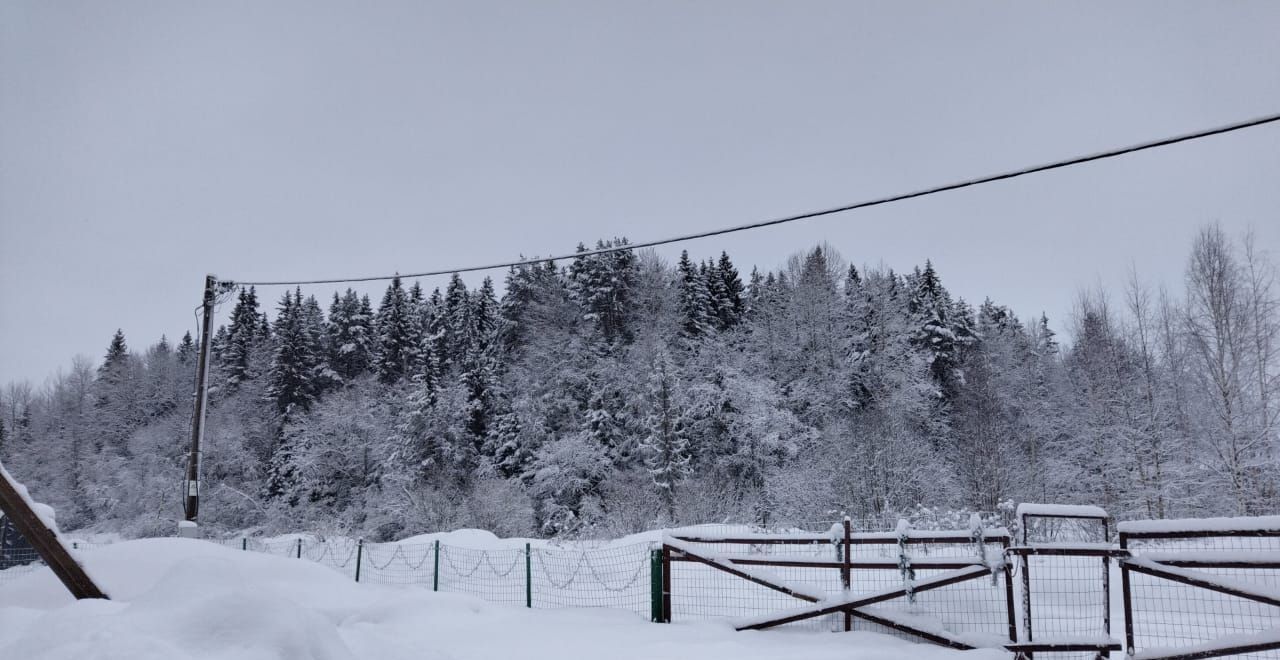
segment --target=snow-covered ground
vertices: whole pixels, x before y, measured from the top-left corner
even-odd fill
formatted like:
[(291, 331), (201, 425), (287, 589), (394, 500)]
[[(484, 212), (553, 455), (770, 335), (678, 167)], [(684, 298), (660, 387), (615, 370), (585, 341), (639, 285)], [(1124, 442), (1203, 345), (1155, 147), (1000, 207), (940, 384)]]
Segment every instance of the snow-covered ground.
[(821, 634), (799, 631), (734, 632), (726, 623), (705, 622), (656, 625), (630, 612), (610, 610), (540, 610), (491, 604), (468, 596), (426, 590), (354, 582), (321, 565), (185, 539), (152, 539), (118, 543), (81, 554), (84, 564), (113, 600), (74, 602), (46, 568), (24, 576), (0, 589), (0, 658), (49, 659), (131, 658), (340, 659), (454, 659), (511, 658), (524, 660), (590, 658), (617, 660), (682, 658), (750, 660), (758, 659), (1005, 658), (1006, 654), (995, 650), (957, 652), (871, 633)]

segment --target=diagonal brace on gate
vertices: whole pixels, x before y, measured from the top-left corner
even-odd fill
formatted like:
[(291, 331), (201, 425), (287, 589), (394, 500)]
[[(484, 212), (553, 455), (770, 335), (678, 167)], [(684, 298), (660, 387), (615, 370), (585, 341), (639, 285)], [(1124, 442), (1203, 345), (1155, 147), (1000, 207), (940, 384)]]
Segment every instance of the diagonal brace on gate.
[(777, 577), (762, 571), (750, 569), (734, 564), (728, 559), (705, 556), (688, 544), (668, 538), (663, 542), (667, 547), (680, 553), (682, 559), (691, 560), (744, 579), (753, 583), (811, 603), (816, 603), (824, 599), (824, 594), (808, 592), (796, 586), (787, 584)]
[[(903, 586), (869, 594), (851, 595), (833, 599), (824, 599), (810, 606), (796, 609), (788, 613), (752, 620), (744, 620), (735, 625), (736, 630), (758, 630), (839, 612), (850, 612), (856, 616), (860, 614), (859, 609), (892, 599), (907, 596), (909, 589)], [(973, 565), (915, 582), (910, 591), (920, 593), (971, 580), (991, 574), (990, 568), (983, 565)]]
[(1123, 562), (1130, 571), (1177, 582), (1224, 594), (1274, 606), (1280, 607), (1280, 590), (1260, 588), (1263, 585), (1254, 585), (1226, 579), (1196, 571), (1168, 566), (1149, 559), (1133, 558)]

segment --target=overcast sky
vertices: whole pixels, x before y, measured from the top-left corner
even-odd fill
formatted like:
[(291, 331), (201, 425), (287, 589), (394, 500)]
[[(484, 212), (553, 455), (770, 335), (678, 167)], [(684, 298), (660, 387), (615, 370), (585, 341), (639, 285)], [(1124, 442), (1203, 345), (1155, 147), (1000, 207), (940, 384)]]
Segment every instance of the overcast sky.
[[(134, 349), (191, 330), (205, 272), (240, 280), (377, 274), (438, 268), (571, 250), (577, 242), (618, 235), (640, 240), (830, 206), (1280, 111), (1280, 2), (1031, 3), (700, 2), (60, 2), (0, 1), (0, 382), (29, 378), (37, 385), (78, 352), (100, 359), (115, 328), (123, 328)], [(1263, 247), (1280, 254), (1280, 126), (1274, 125), (1168, 149), (889, 206), (685, 245), (696, 258), (728, 251), (743, 271), (780, 266), (788, 254), (826, 239), (852, 261), (906, 269), (931, 257), (952, 292), (976, 302), (987, 295), (1027, 316), (1045, 310), (1061, 329), (1077, 289), (1099, 283), (1117, 288), (1131, 264), (1149, 281), (1179, 289), (1189, 243), (1197, 227), (1215, 219), (1234, 233), (1253, 226)], [(273, 310), (281, 290), (261, 292)]]

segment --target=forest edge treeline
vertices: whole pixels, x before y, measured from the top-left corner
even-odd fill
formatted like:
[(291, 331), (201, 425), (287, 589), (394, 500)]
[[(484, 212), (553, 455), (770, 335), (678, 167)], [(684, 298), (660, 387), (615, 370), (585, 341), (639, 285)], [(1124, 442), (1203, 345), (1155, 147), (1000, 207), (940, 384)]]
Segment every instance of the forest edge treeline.
[[(1256, 515), (1280, 509), (1277, 451), (1280, 315), (1275, 265), (1248, 235), (1234, 240), (1214, 224), (1193, 240), (1183, 292), (1151, 291), (1135, 273), (1122, 292), (1082, 291), (1070, 320), (1072, 344), (1060, 346), (1045, 316), (1024, 320), (989, 299), (975, 306), (950, 294), (931, 262), (905, 273), (850, 265), (825, 243), (792, 257), (778, 270), (741, 275), (728, 254), (696, 263), (685, 253), (671, 266), (649, 251), (628, 250), (510, 269), (500, 298), (489, 278), (472, 290), (455, 274), (442, 292), (394, 279), (377, 304), (349, 289), (322, 302), (298, 288), (284, 292), (270, 317), (253, 288), (239, 290), (229, 322), (214, 334), (202, 523), (215, 529), (278, 532), (304, 528), (363, 533), (379, 541), (428, 530), (475, 526), (510, 535), (620, 534), (667, 524), (726, 521), (769, 522), (903, 514), (919, 507), (992, 511), (1008, 501), (1092, 502), (1122, 516)], [(80, 357), (42, 389), (11, 382), (0, 395), (0, 460), (57, 509), (64, 529), (89, 527), (135, 535), (168, 534), (181, 513), (180, 498), (196, 349), (189, 334), (173, 345), (165, 338), (137, 354), (117, 331), (100, 366)]]

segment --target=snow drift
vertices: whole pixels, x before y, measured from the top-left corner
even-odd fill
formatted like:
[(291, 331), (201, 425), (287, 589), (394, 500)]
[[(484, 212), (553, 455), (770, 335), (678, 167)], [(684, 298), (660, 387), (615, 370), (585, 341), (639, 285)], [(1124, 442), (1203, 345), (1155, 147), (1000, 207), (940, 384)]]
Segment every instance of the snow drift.
[[(652, 624), (628, 612), (601, 610), (531, 610), (489, 604), (467, 596), (423, 590), (354, 583), (320, 565), (261, 554), (241, 552), (201, 541), (182, 539), (153, 539), (120, 543), (84, 554), (83, 560), (114, 597), (113, 601), (74, 601), (46, 568), (12, 582), (0, 594), (0, 656), (5, 658), (272, 659), (521, 658), (525, 660), (610, 657), (619, 660), (671, 657), (747, 660), (775, 658), (947, 658), (959, 652), (904, 641), (872, 633), (822, 634), (787, 632), (736, 633), (722, 623)], [(965, 652), (972, 658), (1004, 658), (1000, 651)]]

